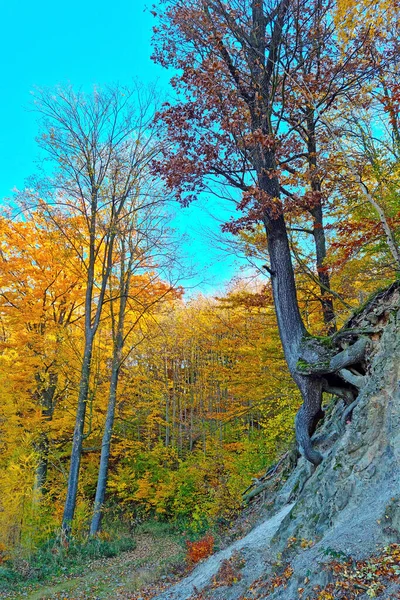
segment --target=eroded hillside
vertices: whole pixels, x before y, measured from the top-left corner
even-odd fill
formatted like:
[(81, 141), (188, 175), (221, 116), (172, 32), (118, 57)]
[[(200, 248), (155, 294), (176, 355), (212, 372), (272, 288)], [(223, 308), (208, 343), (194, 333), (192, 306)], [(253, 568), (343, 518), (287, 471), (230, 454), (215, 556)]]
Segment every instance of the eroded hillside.
[[(375, 296), (345, 327), (369, 336), (368, 350), (365, 360), (354, 372), (355, 377), (364, 377), (358, 397), (350, 408), (344, 401), (335, 397), (328, 397), (324, 422), (316, 432), (314, 442), (325, 458), (317, 470), (301, 458), (281, 488), (273, 492), (274, 482), (265, 486), (263, 491), (270, 516), (243, 539), (199, 565), (191, 575), (159, 596), (159, 600), (183, 600), (187, 598), (223, 599), (268, 598), (279, 600), (381, 597), (387, 599), (400, 597), (398, 544), (400, 540), (400, 294), (398, 284)], [(374, 562), (369, 558), (381, 552), (387, 557)], [(370, 560), (366, 567), (354, 561)], [(361, 577), (351, 577), (352, 569)], [(260, 536), (260, 528), (264, 527), (264, 537)], [(276, 531), (270, 538), (273, 525)]]

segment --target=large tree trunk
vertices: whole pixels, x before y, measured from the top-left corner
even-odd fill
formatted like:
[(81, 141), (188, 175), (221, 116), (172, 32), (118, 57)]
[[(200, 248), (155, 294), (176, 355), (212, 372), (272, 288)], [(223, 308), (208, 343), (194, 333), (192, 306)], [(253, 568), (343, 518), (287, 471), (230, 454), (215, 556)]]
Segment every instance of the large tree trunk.
[[(285, 357), (289, 370), (302, 395), (303, 403), (296, 420), (296, 433), (298, 442), (304, 454), (309, 461), (318, 465), (322, 459), (321, 455), (313, 450), (311, 443), (311, 437), (319, 420), (322, 416), (321, 406), (322, 398), (322, 378), (299, 374), (297, 365), (301, 355), (302, 345), (306, 332), (300, 313), (297, 297), (294, 273), (287, 231), (283, 212), (276, 217), (273, 211), (266, 210), (264, 214), (264, 223), (267, 236), (273, 296), (279, 331)], [(278, 178), (264, 174), (259, 177), (259, 186), (270, 198), (279, 199), (280, 186)], [(271, 152), (265, 154), (263, 163), (268, 167), (268, 172), (274, 172), (275, 162), (274, 156)]]
[(268, 248), (270, 259), (273, 296), (279, 331), (286, 361), (291, 374), (301, 393), (303, 400), (303, 404), (298, 413), (296, 420), (296, 437), (302, 451), (307, 459), (314, 464), (319, 464), (323, 457), (312, 448), (311, 437), (314, 432), (318, 422), (323, 415), (321, 410), (322, 394), (322, 378), (317, 376), (303, 375), (297, 371), (297, 365), (301, 356), (302, 344), (306, 331), (300, 315), (297, 299), (294, 275), (287, 233), (283, 215), (280, 215), (277, 219), (265, 218), (265, 225), (268, 238)]
[(302, 344), (306, 331), (300, 315), (296, 292), (294, 275), (287, 233), (283, 215), (275, 219), (265, 217), (265, 225), (268, 238), (268, 248), (270, 259), (273, 296), (279, 331), (286, 361), (291, 374), (301, 393), (303, 400), (303, 404), (296, 417), (296, 437), (302, 451), (307, 459), (314, 464), (319, 464), (323, 457), (312, 448), (311, 437), (319, 420), (323, 415), (321, 410), (322, 394), (322, 378), (317, 376), (303, 375), (297, 371), (297, 364), (301, 356)]

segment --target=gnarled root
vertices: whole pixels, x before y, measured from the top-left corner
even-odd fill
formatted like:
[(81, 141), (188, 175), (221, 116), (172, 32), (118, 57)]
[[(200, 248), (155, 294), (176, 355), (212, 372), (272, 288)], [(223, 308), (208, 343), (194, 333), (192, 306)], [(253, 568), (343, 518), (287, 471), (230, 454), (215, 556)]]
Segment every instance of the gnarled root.
[(368, 344), (370, 340), (366, 337), (360, 337), (355, 343), (344, 350), (340, 352), (330, 359), (329, 370), (331, 372), (335, 372), (339, 371), (344, 368), (361, 362), (364, 358)]
[(328, 379), (323, 378), (323, 391), (344, 399), (346, 405), (351, 404), (355, 398), (355, 394), (352, 389), (343, 386), (333, 385), (326, 380)]
[(296, 425), (296, 438), (302, 453), (308, 461), (315, 465), (319, 465), (323, 458), (321, 454), (313, 448), (311, 438), (319, 421), (325, 415), (321, 409), (322, 395), (322, 378), (302, 377), (296, 381), (301, 391), (303, 399), (303, 403), (296, 416), (295, 427)]
[(349, 418), (351, 419), (352, 413), (354, 409), (358, 402), (358, 398), (356, 398), (351, 404), (347, 406), (347, 407), (343, 413), (341, 420), (341, 421), (343, 425), (346, 424), (346, 423)]
[(339, 372), (340, 377), (345, 381), (349, 383), (358, 389), (360, 389), (364, 387), (366, 383), (366, 377), (362, 375), (357, 373), (357, 374), (348, 369), (340, 369)]
[[(363, 376), (351, 372), (347, 367), (363, 362), (370, 339), (366, 337), (361, 337), (352, 345), (332, 356), (331, 351), (327, 352), (325, 347), (318, 346), (318, 341), (314, 338), (307, 338), (302, 347), (299, 360), (296, 366), (296, 370), (292, 375), (300, 390), (303, 398), (303, 404), (296, 417), (296, 437), (300, 450), (307, 460), (318, 466), (322, 460), (322, 455), (312, 447), (311, 438), (316, 428), (318, 421), (324, 416), (321, 407), (323, 389), (328, 392), (342, 397), (350, 408), (345, 411), (346, 416), (350, 414), (352, 409), (355, 405), (355, 399), (358, 390), (366, 383)], [(346, 381), (348, 385), (339, 384), (341, 379)]]

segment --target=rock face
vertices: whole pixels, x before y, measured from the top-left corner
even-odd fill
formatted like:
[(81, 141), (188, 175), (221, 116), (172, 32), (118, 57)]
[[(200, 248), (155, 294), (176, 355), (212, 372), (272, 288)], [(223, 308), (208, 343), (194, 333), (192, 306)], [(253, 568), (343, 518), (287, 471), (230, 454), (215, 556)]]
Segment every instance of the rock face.
[[(278, 588), (262, 597), (278, 600), (298, 600), (298, 588), (304, 588), (303, 598), (312, 597), (312, 588), (316, 585), (326, 585), (329, 575), (322, 565), (336, 556), (349, 555), (357, 559), (369, 556), (391, 542), (400, 543), (400, 297), (398, 286), (394, 287), (367, 307), (347, 325), (354, 328), (373, 327), (368, 358), (364, 365), (365, 381), (352, 414), (346, 415), (343, 401), (333, 397), (327, 404), (325, 421), (315, 434), (315, 444), (324, 457), (322, 464), (316, 469), (301, 459), (282, 487), (275, 495), (270, 523), (275, 523), (275, 533), (258, 540), (256, 549), (257, 561), (249, 555), (244, 557), (240, 581), (228, 587), (213, 588), (211, 584), (216, 571), (209, 568), (214, 556), (198, 566), (195, 572), (200, 584), (192, 592), (202, 592), (201, 598), (234, 600), (241, 597), (252, 598), (251, 593), (245, 594), (244, 585), (249, 589), (251, 582), (261, 576), (267, 580), (276, 562), (290, 562), (294, 574), (288, 579), (286, 588)], [(172, 588), (158, 598), (188, 598)], [(264, 524), (265, 530), (272, 531), (267, 520)], [(381, 596), (386, 598), (399, 596)]]
[(283, 551), (289, 537), (302, 538), (318, 542), (310, 549), (299, 553), (292, 560), (294, 575), (287, 589), (269, 597), (289, 600), (297, 598), (297, 588), (302, 586), (307, 572), (310, 579), (309, 590), (318, 583), (323, 584), (326, 574), (321, 571), (321, 564), (336, 554), (362, 558), (391, 542), (400, 542), (400, 312), (397, 291), (390, 299), (381, 315), (381, 322), (385, 323), (381, 336), (375, 333), (369, 358), (366, 383), (360, 393), (350, 422), (341, 423), (344, 407), (341, 402), (336, 405), (317, 435), (321, 440), (319, 448), (325, 456), (323, 462), (307, 480), (308, 465), (298, 466), (278, 494), (275, 503), (276, 508), (281, 506), (293, 492), (297, 483), (306, 480), (291, 512), (282, 524), (275, 537), (273, 545)]

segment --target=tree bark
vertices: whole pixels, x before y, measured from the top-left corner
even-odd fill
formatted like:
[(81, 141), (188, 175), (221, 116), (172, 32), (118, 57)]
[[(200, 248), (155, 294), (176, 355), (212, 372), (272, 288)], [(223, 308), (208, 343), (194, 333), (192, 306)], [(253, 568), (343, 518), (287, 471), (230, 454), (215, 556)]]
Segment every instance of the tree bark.
[(79, 391), (75, 425), (72, 446), (66, 498), (64, 508), (62, 526), (62, 530), (67, 537), (70, 535), (71, 523), (75, 512), (82, 448), (84, 427), (89, 386), (92, 353), (94, 336), (94, 332), (90, 331), (86, 336)]
[[(38, 442), (35, 443), (35, 449), (38, 454), (38, 463), (36, 468), (34, 484), (34, 501), (38, 503), (43, 494), (47, 478), (48, 464), (49, 441), (47, 431), (41, 431)], [(37, 379), (39, 388), (37, 392), (42, 412), (42, 418), (44, 422), (52, 422), (55, 405), (54, 398), (57, 388), (58, 374), (52, 370), (49, 375), (49, 384), (46, 389), (40, 389), (41, 378), (38, 373)]]
[[(306, 330), (301, 317), (297, 297), (295, 280), (287, 230), (284, 218), (283, 211), (277, 217), (272, 210), (266, 210), (264, 214), (264, 222), (267, 238), (274, 305), (277, 319), (279, 332), (286, 361), (290, 372), (302, 395), (303, 404), (296, 418), (296, 434), (298, 442), (306, 458), (315, 465), (319, 464), (322, 460), (322, 456), (312, 448), (311, 437), (314, 432), (319, 419), (324, 415), (321, 410), (322, 394), (322, 378), (298, 373), (297, 364), (301, 354), (301, 349)], [(259, 178), (259, 186), (271, 199), (280, 200), (280, 188), (278, 176), (268, 176), (268, 173), (273, 173), (275, 169), (275, 157), (273, 152), (265, 152), (263, 161), (267, 168)]]
[(108, 478), (108, 471), (111, 443), (115, 414), (117, 387), (121, 356), (122, 344), (118, 342), (115, 349), (113, 358), (110, 384), (109, 397), (105, 427), (102, 442), (99, 470), (94, 506), (92, 519), (90, 527), (90, 535), (96, 535), (100, 529), (102, 513), (105, 497), (106, 489)]
[(318, 277), (320, 285), (321, 304), (324, 322), (327, 328), (327, 333), (330, 335), (336, 332), (336, 317), (332, 298), (329, 293), (330, 289), (330, 277), (325, 265), (326, 255), (326, 240), (323, 219), (322, 203), (320, 201), (309, 211), (313, 218), (313, 234), (315, 242), (316, 256), (316, 264)]
[(102, 442), (99, 470), (93, 513), (90, 529), (90, 536), (96, 535), (100, 529), (103, 508), (108, 478), (108, 472), (111, 442), (114, 424), (116, 403), (118, 382), (124, 343), (124, 326), (126, 310), (130, 284), (130, 278), (131, 274), (129, 265), (125, 281), (125, 271), (124, 266), (125, 256), (123, 251), (121, 261), (120, 290), (120, 301), (118, 318), (115, 338), (114, 343), (108, 404), (105, 427)]

